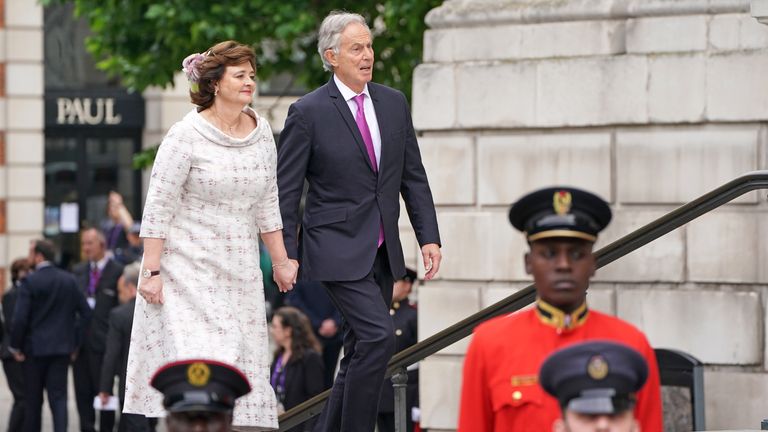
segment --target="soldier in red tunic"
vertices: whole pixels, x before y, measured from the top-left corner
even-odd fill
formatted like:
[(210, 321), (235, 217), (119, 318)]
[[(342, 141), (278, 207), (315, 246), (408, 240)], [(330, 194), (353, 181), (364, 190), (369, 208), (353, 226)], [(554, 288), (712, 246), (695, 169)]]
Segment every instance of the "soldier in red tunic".
[(611, 220), (611, 210), (605, 201), (593, 194), (575, 188), (559, 187), (540, 190), (524, 196), (510, 209), (510, 221), (514, 227), (525, 233), (531, 250), (525, 256), (525, 270), (533, 277), (538, 297), (534, 307), (505, 316), (495, 318), (477, 326), (465, 357), (458, 432), (537, 432), (550, 431), (561, 413), (558, 401), (543, 390), (538, 381), (538, 371), (545, 358), (556, 350), (575, 343), (596, 339), (620, 342), (638, 351), (647, 360), (649, 371), (647, 381), (638, 393), (634, 412), (643, 432), (662, 432), (661, 398), (658, 369), (654, 353), (643, 333), (632, 325), (615, 317), (587, 309), (586, 294), (590, 279), (597, 270), (592, 250), (598, 234)]

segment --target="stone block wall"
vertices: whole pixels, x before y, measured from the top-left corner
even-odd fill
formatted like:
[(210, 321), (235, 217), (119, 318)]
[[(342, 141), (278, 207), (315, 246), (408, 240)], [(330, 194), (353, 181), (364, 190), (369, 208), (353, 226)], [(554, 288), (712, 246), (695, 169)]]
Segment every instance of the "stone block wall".
[[(21, 0), (0, 0), (0, 266), (6, 270), (14, 259), (28, 256), (30, 240), (39, 236), (43, 229), (44, 170), (43, 33), (43, 9), (39, 3)], [(3, 287), (8, 286), (9, 273), (1, 271), (6, 280), (0, 280)]]
[[(428, 15), (423, 64), (416, 69), (413, 90), (413, 116), (438, 210), (444, 257), (439, 279), (419, 287), (419, 328), (421, 340), (529, 284), (523, 266), (524, 240), (507, 222), (508, 205), (529, 190), (555, 184), (568, 184), (595, 191), (611, 202), (615, 218), (596, 246), (602, 247), (741, 174), (768, 166), (768, 28), (750, 17), (748, 1), (587, 0), (558, 2), (534, 1), (449, 0)], [(707, 429), (758, 429), (768, 410), (762, 401), (768, 400), (765, 314), (768, 290), (768, 208), (765, 191), (750, 193), (599, 270), (589, 294), (590, 306), (630, 321), (645, 331), (653, 346), (685, 350), (705, 362)], [(422, 428), (451, 431), (456, 426), (463, 354), (469, 340), (462, 340), (421, 364)]]

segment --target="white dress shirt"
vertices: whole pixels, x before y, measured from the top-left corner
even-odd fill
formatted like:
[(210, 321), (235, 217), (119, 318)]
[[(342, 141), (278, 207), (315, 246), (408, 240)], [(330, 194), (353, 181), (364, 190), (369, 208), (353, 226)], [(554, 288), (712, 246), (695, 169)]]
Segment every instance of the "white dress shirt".
[[(366, 119), (371, 135), (377, 163), (377, 169), (379, 168), (381, 157), (381, 137), (374, 106), (372, 102), (368, 88), (366, 84), (361, 94), (365, 94), (364, 103), (364, 110)], [(356, 119), (357, 109), (357, 104), (353, 98), (359, 95), (341, 82), (335, 74), (333, 79), (351, 111), (353, 119)]]

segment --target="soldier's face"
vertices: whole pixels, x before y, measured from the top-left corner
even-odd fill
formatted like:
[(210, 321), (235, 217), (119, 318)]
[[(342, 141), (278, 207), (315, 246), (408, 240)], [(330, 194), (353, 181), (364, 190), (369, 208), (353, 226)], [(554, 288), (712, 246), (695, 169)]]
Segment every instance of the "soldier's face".
[(231, 431), (231, 416), (225, 413), (209, 412), (180, 412), (176, 413), (170, 413), (167, 418), (166, 424), (169, 432), (227, 432)]
[(566, 411), (565, 418), (561, 420), (557, 420), (553, 427), (554, 432), (639, 432), (640, 430), (638, 423), (635, 419), (631, 410), (617, 414), (607, 415), (592, 415), (582, 414)]
[(531, 242), (531, 250), (525, 257), (526, 272), (533, 276), (538, 295), (542, 300), (567, 312), (574, 310), (584, 302), (590, 278), (595, 274), (595, 261), (592, 250), (593, 243), (584, 240), (565, 238), (552, 238)]

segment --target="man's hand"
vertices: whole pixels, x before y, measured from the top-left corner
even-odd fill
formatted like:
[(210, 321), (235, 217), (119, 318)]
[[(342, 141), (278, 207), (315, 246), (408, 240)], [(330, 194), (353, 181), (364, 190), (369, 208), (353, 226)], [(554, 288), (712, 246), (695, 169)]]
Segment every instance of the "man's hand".
[(325, 319), (321, 324), (317, 332), (322, 336), (328, 338), (335, 336), (338, 331), (338, 327), (336, 323), (333, 319)]
[(424, 266), (426, 271), (424, 278), (426, 280), (430, 280), (435, 277), (439, 270), (440, 264), (442, 257), (440, 247), (434, 243), (426, 244), (421, 248)]
[(13, 358), (14, 356), (15, 361), (20, 362), (24, 362), (25, 360), (25, 356), (22, 352), (18, 351), (17, 351), (13, 353)]

